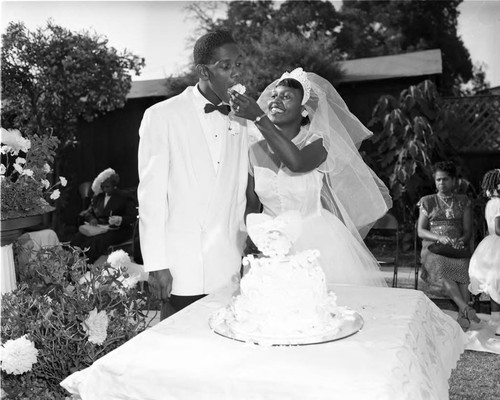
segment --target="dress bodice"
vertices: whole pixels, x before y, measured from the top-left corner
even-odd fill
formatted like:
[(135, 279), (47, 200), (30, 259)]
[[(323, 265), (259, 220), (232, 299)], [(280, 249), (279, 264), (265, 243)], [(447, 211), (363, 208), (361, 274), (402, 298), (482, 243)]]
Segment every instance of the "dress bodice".
[(306, 173), (293, 173), (288, 168), (284, 167), (279, 168), (275, 171), (265, 167), (254, 166), (255, 183), (255, 190), (264, 208), (264, 213), (272, 216), (276, 216), (286, 211), (295, 210), (300, 212), (303, 217), (319, 215), (321, 208), (321, 204), (320, 197), (322, 185), (322, 174), (316, 170)]
[(422, 198), (418, 204), (421, 210), (429, 218), (430, 230), (431, 232), (442, 236), (447, 236), (455, 240), (463, 235), (463, 216), (466, 208), (470, 206), (470, 199), (464, 195), (454, 195), (450, 203), (446, 204), (435, 194), (433, 194)]

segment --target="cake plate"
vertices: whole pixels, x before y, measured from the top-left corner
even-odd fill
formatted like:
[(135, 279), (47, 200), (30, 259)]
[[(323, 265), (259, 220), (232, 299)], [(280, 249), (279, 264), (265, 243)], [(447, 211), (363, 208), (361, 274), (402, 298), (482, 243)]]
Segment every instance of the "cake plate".
[(361, 315), (355, 311), (345, 308), (342, 311), (340, 320), (336, 327), (330, 331), (327, 330), (315, 335), (299, 335), (291, 337), (273, 337), (261, 336), (257, 334), (246, 334), (236, 331), (232, 328), (234, 317), (230, 309), (226, 308), (215, 313), (209, 320), (209, 326), (216, 334), (232, 340), (260, 345), (273, 346), (299, 346), (321, 344), (341, 340), (353, 335), (362, 329), (364, 321)]

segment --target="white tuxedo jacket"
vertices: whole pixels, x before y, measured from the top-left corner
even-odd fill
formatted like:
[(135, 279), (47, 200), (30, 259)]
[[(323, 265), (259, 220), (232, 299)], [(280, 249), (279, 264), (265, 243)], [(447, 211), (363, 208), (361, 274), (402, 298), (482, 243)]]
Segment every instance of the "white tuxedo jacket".
[(216, 173), (200, 120), (203, 110), (194, 102), (193, 91), (197, 87), (188, 87), (183, 93), (146, 109), (140, 128), (139, 158), (138, 162), (140, 183), (138, 189), (140, 241), (145, 270), (151, 271), (169, 268), (173, 277), (172, 293), (176, 295), (194, 295), (210, 293), (226, 285), (239, 274), (243, 245), (245, 237), (244, 216), (248, 167), (248, 143), (246, 121), (237, 117), (231, 121), (232, 134), (228, 132), (222, 143), (221, 163)]

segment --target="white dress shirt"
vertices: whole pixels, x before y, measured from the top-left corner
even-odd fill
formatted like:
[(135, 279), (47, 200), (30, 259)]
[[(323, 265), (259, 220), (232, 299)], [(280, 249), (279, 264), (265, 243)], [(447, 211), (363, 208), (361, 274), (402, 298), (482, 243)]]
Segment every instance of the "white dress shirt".
[(204, 113), (204, 108), (207, 103), (211, 103), (200, 93), (198, 85), (195, 86), (194, 95), (197, 111), (199, 112), (205, 138), (207, 142), (215, 172), (218, 172), (220, 164), (223, 160), (221, 158), (221, 151), (227, 138), (229, 125), (229, 117), (218, 111), (214, 111), (209, 113)]

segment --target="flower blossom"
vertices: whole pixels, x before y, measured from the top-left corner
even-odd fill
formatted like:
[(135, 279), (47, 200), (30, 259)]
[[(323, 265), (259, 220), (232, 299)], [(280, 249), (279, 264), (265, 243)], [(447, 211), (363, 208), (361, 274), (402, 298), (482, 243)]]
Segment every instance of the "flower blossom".
[(6, 172), (6, 168), (4, 164), (0, 164), (0, 173), (1, 175), (5, 175)]
[(127, 290), (134, 288), (140, 280), (141, 277), (140, 274), (130, 274), (129, 277), (125, 278), (124, 276), (121, 276), (116, 280), (122, 284), (119, 288), (114, 282), (113, 285), (112, 285), (115, 291), (121, 295), (125, 296), (127, 294)]
[(21, 166), (18, 164), (13, 164), (14, 169), (20, 174), (22, 175), (23, 174), (23, 170), (22, 166)]
[(26, 159), (21, 157), (17, 157), (15, 161), (16, 164), (24, 164), (26, 163)]
[(61, 190), (57, 189), (50, 195), (50, 199), (55, 200), (59, 198), (60, 196), (60, 191)]
[(22, 175), (26, 175), (27, 176), (32, 177), (34, 173), (33, 170), (27, 168), (22, 171)]
[(22, 374), (31, 370), (33, 365), (37, 362), (38, 351), (35, 347), (34, 343), (27, 339), (25, 335), (13, 340), (8, 340), (1, 346), (2, 350), (0, 358), (1, 364), (0, 368), (7, 373), (17, 375)]
[(1, 153), (5, 154), (9, 153), (12, 155), (17, 155), (21, 151), (27, 153), (31, 146), (31, 143), (29, 139), (23, 138), (19, 130), (15, 129), (8, 130), (1, 127), (1, 142), (3, 145), (1, 148)]
[(97, 308), (94, 308), (89, 314), (87, 318), (82, 324), (84, 331), (88, 334), (89, 338), (89, 342), (99, 345), (102, 345), (106, 339), (107, 335), (108, 317), (105, 310), (97, 312)]
[(130, 263), (130, 257), (125, 251), (120, 249), (113, 252), (108, 256), (107, 261), (111, 266), (111, 267), (115, 269), (119, 269), (125, 265)]
[(47, 189), (50, 187), (50, 182), (46, 179), (42, 179), (41, 182), (44, 188)]
[(46, 173), (50, 173), (51, 172), (51, 168), (50, 167), (46, 162), (43, 167), (43, 171)]
[(67, 179), (64, 177), (60, 176), (60, 178), (61, 186), (65, 187), (67, 184)]

